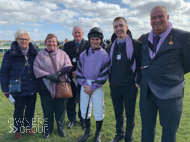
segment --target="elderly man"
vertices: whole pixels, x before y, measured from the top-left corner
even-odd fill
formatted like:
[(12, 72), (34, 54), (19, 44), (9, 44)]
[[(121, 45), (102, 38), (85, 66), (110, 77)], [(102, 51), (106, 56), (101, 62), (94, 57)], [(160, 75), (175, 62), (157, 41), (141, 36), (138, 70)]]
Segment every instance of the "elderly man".
[[(135, 122), (134, 123), (135, 113), (135, 109), (137, 93), (137, 90), (139, 86), (140, 82), (140, 70), (141, 62), (140, 58), (141, 52), (141, 46), (140, 42), (133, 39), (131, 34), (128, 28), (127, 22), (125, 18), (121, 17), (116, 17), (113, 22), (114, 34), (113, 34), (111, 39), (112, 41), (112, 45), (106, 49), (111, 58), (111, 72), (109, 80), (110, 82), (111, 96), (114, 108), (115, 115), (116, 121), (116, 131), (117, 135), (109, 142), (117, 142), (125, 138), (125, 142), (132, 142), (132, 133), (134, 128)], [(125, 114), (127, 119), (126, 123), (127, 123), (126, 131), (124, 135), (124, 131), (123, 124), (124, 122), (124, 108), (125, 110)]]
[(185, 84), (184, 75), (190, 71), (190, 33), (188, 32), (172, 28), (172, 24), (169, 20), (169, 16), (165, 7), (163, 6), (156, 6), (151, 10), (150, 15), (150, 19), (152, 28), (151, 32), (146, 34), (142, 36), (142, 64), (141, 68), (142, 76), (140, 85), (141, 85), (140, 109), (142, 122), (142, 142), (153, 142), (154, 140), (156, 125), (157, 112), (159, 112), (160, 123), (162, 127), (162, 142), (176, 142), (176, 133), (179, 126), (181, 116), (182, 112), (183, 103), (184, 85)]
[[(72, 62), (73, 67), (71, 71), (69, 73), (69, 77), (71, 80), (71, 84), (73, 95), (73, 97), (68, 99), (67, 106), (67, 115), (70, 122), (68, 126), (69, 129), (73, 128), (76, 122), (77, 122), (76, 115), (76, 103), (79, 102), (79, 96), (78, 96), (80, 93), (80, 87), (76, 79), (76, 73), (77, 61), (81, 52), (82, 52), (87, 48), (88, 42), (85, 40), (83, 38), (84, 33), (81, 27), (79, 26), (75, 26), (73, 29), (72, 34), (74, 38), (74, 40), (69, 42), (65, 43), (64, 47), (64, 51), (69, 55), (70, 59)], [(82, 117), (81, 116), (81, 112), (79, 107), (78, 118), (79, 116), (80, 120), (81, 124), (84, 130), (85, 126), (84, 121)]]

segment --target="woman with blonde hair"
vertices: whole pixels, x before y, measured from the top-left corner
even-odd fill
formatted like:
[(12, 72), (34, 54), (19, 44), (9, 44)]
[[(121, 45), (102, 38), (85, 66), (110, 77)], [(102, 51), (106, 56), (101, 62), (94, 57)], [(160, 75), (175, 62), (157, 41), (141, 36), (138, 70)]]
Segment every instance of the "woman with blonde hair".
[[(1, 87), (2, 91), (7, 98), (9, 98), (10, 81), (19, 80), (22, 82), (22, 90), (21, 92), (13, 93), (11, 94), (15, 100), (14, 109), (14, 127), (15, 131), (14, 140), (18, 140), (22, 139), (23, 121), (24, 123), (25, 131), (26, 131), (28, 135), (34, 135), (35, 133), (33, 129), (32, 128), (32, 121), (34, 117), (34, 113), (36, 100), (36, 95), (38, 92), (38, 81), (35, 77), (34, 73), (33, 72), (33, 63), (35, 58), (37, 54), (37, 51), (33, 44), (30, 42), (31, 40), (29, 33), (25, 30), (23, 29), (19, 29), (15, 34), (15, 41), (12, 42), (10, 49), (4, 55), (3, 60), (1, 66), (0, 75), (0, 79)], [(24, 109), (25, 110), (25, 114), (23, 117)]]

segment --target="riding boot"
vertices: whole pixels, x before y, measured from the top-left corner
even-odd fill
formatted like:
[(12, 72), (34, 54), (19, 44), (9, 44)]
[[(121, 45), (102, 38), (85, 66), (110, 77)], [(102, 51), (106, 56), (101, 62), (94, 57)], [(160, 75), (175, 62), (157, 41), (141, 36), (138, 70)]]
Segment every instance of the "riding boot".
[(91, 136), (91, 132), (90, 127), (91, 125), (90, 118), (88, 119), (84, 119), (86, 127), (86, 130), (84, 134), (79, 140), (79, 142), (85, 142), (86, 139)]
[(101, 133), (100, 133), (102, 126), (103, 120), (101, 121), (96, 121), (96, 129), (95, 138), (94, 142), (101, 142)]

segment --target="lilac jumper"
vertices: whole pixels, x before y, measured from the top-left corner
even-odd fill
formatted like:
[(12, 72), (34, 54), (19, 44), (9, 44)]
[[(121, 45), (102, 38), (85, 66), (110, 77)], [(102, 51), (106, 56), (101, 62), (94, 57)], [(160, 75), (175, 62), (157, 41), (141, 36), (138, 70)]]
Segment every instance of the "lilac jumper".
[(77, 80), (80, 85), (88, 85), (86, 81), (86, 79), (95, 80), (90, 87), (93, 91), (98, 88), (102, 86), (105, 83), (109, 76), (110, 70), (110, 58), (106, 51), (102, 48), (101, 48), (97, 50), (92, 50), (92, 48), (90, 48), (88, 52), (88, 56), (87, 57), (86, 50), (81, 53), (77, 64), (76, 76)]

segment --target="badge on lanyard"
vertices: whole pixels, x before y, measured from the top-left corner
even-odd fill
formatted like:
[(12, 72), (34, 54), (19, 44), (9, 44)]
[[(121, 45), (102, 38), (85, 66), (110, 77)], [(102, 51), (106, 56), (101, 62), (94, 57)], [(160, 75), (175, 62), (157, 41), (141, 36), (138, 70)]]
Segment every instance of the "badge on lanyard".
[(76, 58), (74, 58), (73, 57), (72, 62), (76, 63)]
[(121, 60), (121, 55), (123, 54), (119, 53), (117, 55), (117, 60)]

